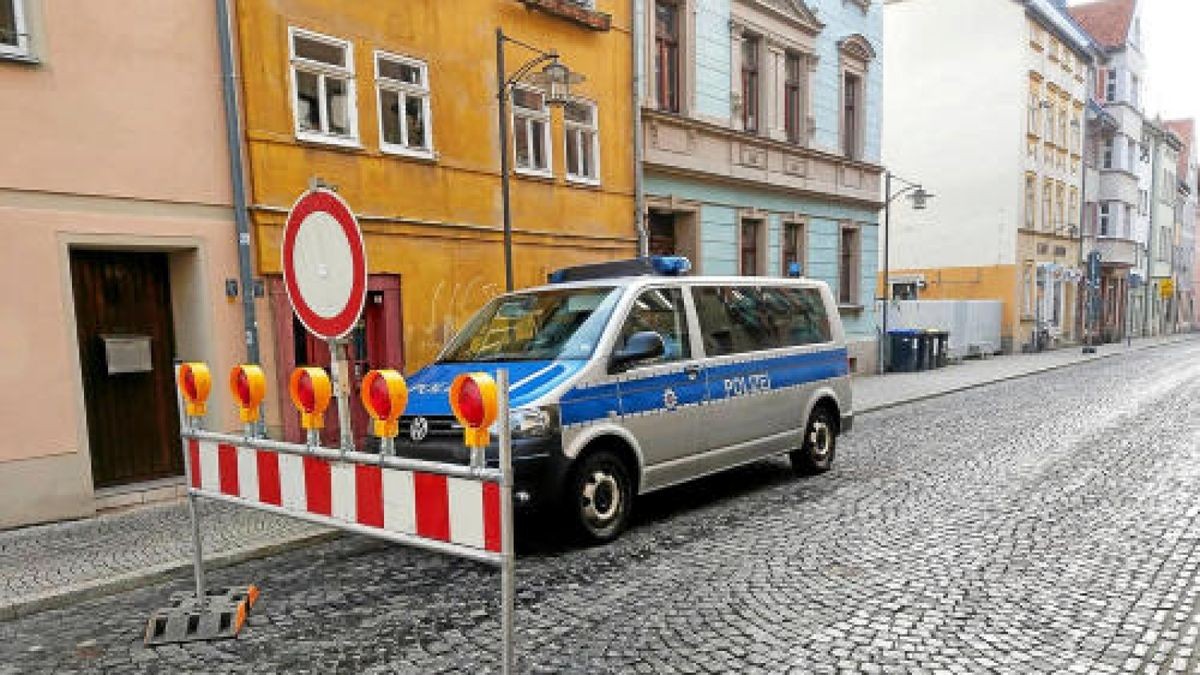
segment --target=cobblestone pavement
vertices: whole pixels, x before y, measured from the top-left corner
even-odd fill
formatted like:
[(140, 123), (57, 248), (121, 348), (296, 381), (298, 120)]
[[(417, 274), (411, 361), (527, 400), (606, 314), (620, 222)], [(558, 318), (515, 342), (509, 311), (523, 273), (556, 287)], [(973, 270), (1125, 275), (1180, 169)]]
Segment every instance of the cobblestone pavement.
[[(587, 549), (559, 548), (526, 523), (518, 576), (518, 647), (521, 672), (1143, 672), (1200, 671), (1200, 499), (1200, 343), (1190, 342), (1107, 359), (865, 415), (840, 448), (835, 470), (817, 478), (795, 479), (780, 460), (761, 463), (643, 499), (635, 528), (614, 545)], [(241, 639), (153, 650), (140, 646), (144, 619), (174, 591), (188, 588), (185, 579), (0, 624), (0, 673), (57, 671), (170, 672), (495, 672), (498, 576), (484, 567), (351, 536), (332, 542), (216, 571), (213, 583), (259, 582), (265, 593)]]

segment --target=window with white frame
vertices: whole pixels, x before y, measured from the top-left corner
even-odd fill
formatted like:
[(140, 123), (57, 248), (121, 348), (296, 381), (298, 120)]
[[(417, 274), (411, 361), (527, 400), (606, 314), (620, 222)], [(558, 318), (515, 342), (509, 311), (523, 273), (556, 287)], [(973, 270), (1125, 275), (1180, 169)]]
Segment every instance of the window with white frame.
[(545, 102), (545, 95), (539, 90), (526, 87), (515, 87), (512, 91), (514, 157), (516, 170), (520, 172), (551, 175), (550, 140), (550, 114)]
[(24, 12), (24, 0), (0, 0), (0, 57), (9, 56), (16, 56), (21, 57), (29, 55), (29, 39), (26, 18)]
[(428, 68), (425, 62), (382, 52), (376, 52), (376, 79), (380, 126), (381, 149), (386, 152), (432, 157), (432, 138)]
[(1111, 202), (1101, 202), (1099, 209), (1099, 236), (1112, 236), (1113, 233), (1112, 212)]
[(1114, 168), (1115, 152), (1115, 141), (1113, 137), (1109, 137), (1105, 141), (1103, 156), (1103, 168), (1108, 169)]
[(290, 40), (295, 128), (298, 137), (308, 140), (349, 144), (357, 143), (358, 135), (355, 99), (355, 85), (352, 44), (347, 41), (294, 28), (289, 28)]
[(566, 166), (566, 175), (569, 180), (592, 183), (599, 183), (598, 156), (599, 152), (598, 137), (597, 108), (593, 102), (582, 100), (574, 100), (565, 104), (563, 111)]
[(1109, 68), (1107, 72), (1105, 94), (1105, 102), (1115, 102), (1117, 98), (1117, 84), (1119, 71), (1115, 68)]

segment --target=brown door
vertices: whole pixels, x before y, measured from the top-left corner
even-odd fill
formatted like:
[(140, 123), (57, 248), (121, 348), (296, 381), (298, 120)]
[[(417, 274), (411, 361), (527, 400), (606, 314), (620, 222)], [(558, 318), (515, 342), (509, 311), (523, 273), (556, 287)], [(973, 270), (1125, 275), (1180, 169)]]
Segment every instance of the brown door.
[(71, 263), (77, 330), (93, 475), (96, 488), (181, 474), (182, 468), (172, 362), (174, 347), (166, 254), (78, 250), (71, 252)]
[[(343, 345), (350, 369), (350, 419), (356, 448), (374, 450), (378, 442), (371, 434), (370, 419), (359, 398), (362, 379), (370, 370), (388, 368), (403, 371), (400, 281), (398, 275), (372, 274), (368, 278), (368, 293), (360, 321), (347, 337)], [(320, 366), (330, 373), (330, 352), (327, 342), (311, 335), (295, 316), (288, 302), (281, 279), (273, 278), (270, 285), (278, 339), (277, 352), (281, 368), (278, 377), (284, 414), (284, 437), (297, 443), (304, 439), (298, 418), (288, 396), (287, 385), (292, 369), (298, 366)], [(331, 400), (321, 435), (321, 442), (328, 447), (337, 447), (339, 442), (339, 426), (336, 403)]]

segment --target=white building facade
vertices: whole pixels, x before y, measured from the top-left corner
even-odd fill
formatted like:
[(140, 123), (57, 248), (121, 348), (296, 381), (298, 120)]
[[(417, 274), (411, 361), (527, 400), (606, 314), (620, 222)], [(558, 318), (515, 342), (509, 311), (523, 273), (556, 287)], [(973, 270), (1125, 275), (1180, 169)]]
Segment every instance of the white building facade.
[(1082, 218), (1084, 115), (1096, 52), (1089, 37), (1056, 3), (1046, 0), (894, 0), (885, 4), (884, 163), (897, 175), (920, 184), (936, 195), (926, 210), (914, 211), (897, 201), (891, 209), (891, 278), (919, 287), (919, 299), (990, 299), (1003, 301), (1001, 339), (1006, 352), (1078, 340), (1081, 333), (1078, 309), (1082, 274), (1080, 224)]

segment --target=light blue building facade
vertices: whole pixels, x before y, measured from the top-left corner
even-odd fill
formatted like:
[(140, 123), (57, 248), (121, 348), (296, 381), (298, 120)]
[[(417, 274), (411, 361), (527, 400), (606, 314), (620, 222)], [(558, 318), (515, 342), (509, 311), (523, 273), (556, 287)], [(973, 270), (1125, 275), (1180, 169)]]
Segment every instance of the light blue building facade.
[(797, 262), (804, 276), (827, 281), (837, 296), (857, 372), (875, 368), (876, 348), (875, 306), (880, 195), (880, 117), (882, 90), (882, 12), (877, 0), (640, 0), (644, 19), (643, 169), (647, 224), (651, 252), (689, 254), (701, 274), (782, 276)]

